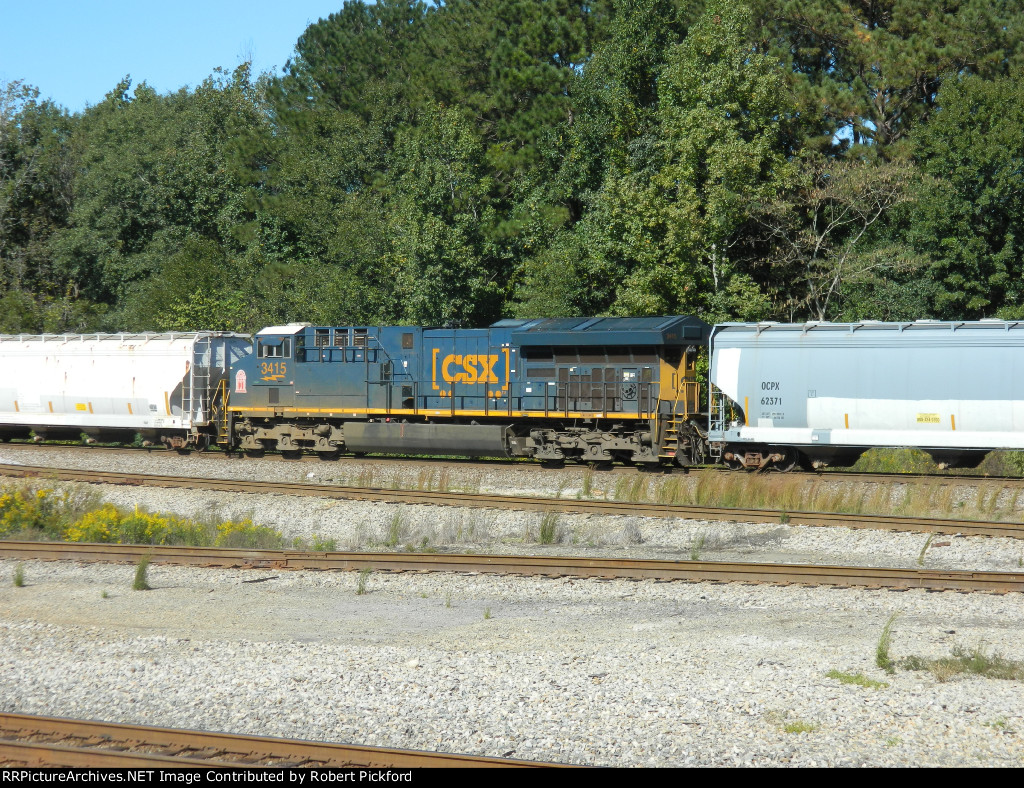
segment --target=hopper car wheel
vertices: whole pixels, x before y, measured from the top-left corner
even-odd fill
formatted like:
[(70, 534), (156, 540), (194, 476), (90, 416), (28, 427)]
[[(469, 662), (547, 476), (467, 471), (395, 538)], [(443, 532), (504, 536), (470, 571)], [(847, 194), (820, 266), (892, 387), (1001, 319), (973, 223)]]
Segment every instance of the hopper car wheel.
[(800, 454), (797, 450), (790, 447), (785, 447), (782, 452), (785, 457), (780, 461), (775, 462), (772, 467), (779, 472), (789, 472), (798, 466), (800, 458)]
[(261, 458), (265, 456), (265, 449), (248, 449), (244, 451), (245, 456), (252, 458)]
[(302, 450), (281, 450), (280, 455), (282, 459), (291, 460), (296, 460), (301, 459), (303, 454)]

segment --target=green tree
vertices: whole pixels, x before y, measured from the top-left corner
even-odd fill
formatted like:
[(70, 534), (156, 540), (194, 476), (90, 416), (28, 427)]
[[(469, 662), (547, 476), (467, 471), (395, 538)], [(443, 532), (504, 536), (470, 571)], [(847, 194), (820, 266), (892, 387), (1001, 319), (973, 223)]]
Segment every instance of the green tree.
[[(658, 103), (652, 131), (628, 145), (629, 157), (615, 157), (586, 216), (573, 228), (579, 239), (576, 249), (586, 249), (591, 260), (584, 268), (613, 277), (616, 289), (611, 311), (621, 314), (653, 314), (686, 311), (712, 320), (735, 314), (755, 319), (769, 310), (769, 299), (732, 251), (750, 218), (752, 205), (772, 197), (791, 174), (787, 158), (791, 142), (792, 109), (779, 61), (754, 50), (749, 11), (728, 2), (711, 2), (682, 42), (670, 50), (658, 82)], [(551, 262), (542, 258), (537, 268), (547, 271), (551, 282)]]
[(202, 239), (218, 247), (226, 261), (243, 254), (246, 241), (236, 231), (250, 220), (243, 187), (236, 176), (230, 145), (237, 135), (266, 122), (246, 64), (230, 75), (218, 71), (192, 92), (186, 89), (161, 97), (143, 82), (129, 95), (130, 83), (126, 78), (103, 102), (84, 111), (72, 142), (78, 172), (74, 180), (74, 201), (67, 228), (55, 233), (50, 246), (56, 266), (69, 283), (87, 299), (112, 306), (111, 326), (118, 328), (153, 328), (151, 317), (177, 301), (188, 302), (199, 285), (182, 278), (161, 279), (190, 240)]
[(939, 285), (934, 304), (935, 315), (953, 320), (997, 316), (1022, 317), (1024, 300), (1024, 188), (1024, 90), (1018, 78), (1010, 77), (988, 81), (973, 75), (947, 81), (938, 96), (939, 108), (930, 122), (913, 136), (914, 152), (926, 176), (908, 223), (908, 236), (914, 247), (930, 259), (929, 276)]
[(989, 78), (1005, 73), (1010, 61), (1022, 55), (1020, 43), (1024, 38), (1024, 4), (1019, 0), (952, 0), (938, 4), (929, 0), (754, 0), (759, 29), (767, 50), (787, 64), (803, 109), (828, 120), (818, 141), (823, 147), (831, 144), (833, 134), (841, 131), (854, 143), (876, 143), (883, 152), (929, 118), (936, 105), (936, 94), (948, 75), (974, 73)]

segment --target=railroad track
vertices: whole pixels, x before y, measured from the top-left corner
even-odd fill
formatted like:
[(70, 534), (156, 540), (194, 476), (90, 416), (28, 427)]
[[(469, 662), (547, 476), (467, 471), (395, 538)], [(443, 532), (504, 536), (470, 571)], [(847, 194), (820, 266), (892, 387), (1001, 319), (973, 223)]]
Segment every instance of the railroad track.
[[(985, 476), (970, 469), (962, 469), (932, 473), (900, 472), (861, 472), (842, 469), (822, 469), (811, 471), (796, 470), (785, 473), (785, 477), (811, 480), (844, 481), (970, 486), (998, 483), (1012, 489), (1024, 488), (1024, 477)], [(382, 462), (395, 465), (473, 467), (513, 467), (518, 471), (546, 473), (553, 466), (529, 459), (434, 457), (420, 457), (389, 455), (354, 456), (345, 454), (336, 461), (351, 464), (374, 464)], [(602, 475), (632, 474), (643, 473), (652, 475), (695, 474), (724, 474), (730, 476), (780, 477), (775, 471), (759, 472), (729, 470), (718, 466), (675, 467), (663, 466), (638, 468), (630, 465), (592, 463), (564, 465), (566, 469), (586, 470), (590, 467)], [(136, 447), (101, 445), (32, 443), (15, 441), (3, 445), (5, 449), (28, 452), (47, 448), (99, 453), (174, 456), (174, 452), (162, 447)], [(219, 449), (189, 452), (193, 459), (231, 460), (243, 462), (251, 458), (243, 453), (226, 453)], [(324, 460), (310, 453), (295, 457), (268, 452), (264, 458), (277, 458), (286, 463), (303, 462), (322, 465)]]
[(16, 714), (0, 714), (0, 767), (21, 767), (208, 768), (296, 767), (305, 768), (381, 768), (398, 769), (432, 767), (457, 768), (519, 767), (528, 768), (559, 766), (555, 764), (499, 758), (348, 745), (333, 743), (154, 727)]
[(405, 572), (443, 572), (672, 581), (859, 587), (883, 589), (1002, 593), (1024, 592), (1024, 572), (1000, 572), (744, 562), (594, 558), (554, 556), (513, 556), (484, 554), (363, 553), (233, 549), (172, 546), (0, 541), (0, 557), (22, 560), (70, 560), (86, 562), (133, 563), (147, 555), (152, 563), (242, 569), (376, 571)]
[(400, 490), (303, 483), (287, 483), (230, 479), (183, 477), (146, 474), (130, 474), (21, 465), (0, 464), (0, 475), (21, 478), (36, 478), (90, 483), (212, 490), (238, 493), (294, 495), (338, 499), (512, 510), (720, 521), (773, 523), (815, 526), (839, 526), (853, 528), (1015, 538), (1024, 538), (1024, 524), (1018, 523), (803, 511), (788, 511), (598, 500), (457, 493), (449, 491)]

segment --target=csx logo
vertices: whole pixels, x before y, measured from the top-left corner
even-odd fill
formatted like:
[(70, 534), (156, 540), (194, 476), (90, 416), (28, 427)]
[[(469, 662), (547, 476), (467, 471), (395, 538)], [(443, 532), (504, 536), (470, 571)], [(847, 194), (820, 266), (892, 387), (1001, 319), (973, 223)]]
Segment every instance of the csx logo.
[(499, 358), (497, 354), (449, 354), (441, 361), (441, 378), (448, 383), (500, 383), (499, 379), (494, 370)]

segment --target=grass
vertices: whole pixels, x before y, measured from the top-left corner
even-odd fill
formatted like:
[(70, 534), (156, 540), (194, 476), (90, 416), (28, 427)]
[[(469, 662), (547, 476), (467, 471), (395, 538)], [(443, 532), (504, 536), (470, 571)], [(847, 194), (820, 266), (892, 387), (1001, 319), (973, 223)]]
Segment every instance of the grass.
[(700, 554), (704, 547), (706, 540), (706, 533), (702, 530), (694, 538), (690, 546), (690, 560), (696, 561), (700, 560)]
[(356, 595), (364, 595), (367, 591), (367, 583), (369, 578), (373, 571), (372, 567), (365, 567), (359, 571), (357, 576)]
[(491, 609), (490, 607), (486, 607), (484, 611), (484, 616), (483, 616), (485, 620), (489, 620), (491, 617)]
[(795, 720), (785, 724), (783, 730), (787, 733), (809, 733), (815, 731), (820, 727), (818, 724), (802, 720)]
[(929, 534), (923, 546), (917, 559), (917, 566), (923, 566), (926, 553), (930, 546), (932, 542), (934, 537), (934, 533)]
[(13, 585), (19, 588), (24, 587), (25, 583), (24, 569), (23, 564), (19, 563), (14, 567), (13, 580)]
[(452, 594), (449, 590), (445, 597), (445, 607), (450, 609), (452, 606)]
[(890, 655), (893, 628), (899, 613), (895, 611), (888, 619), (885, 624), (876, 647), (876, 665), (890, 674), (895, 673), (895, 663)]
[(548, 545), (556, 543), (559, 515), (555, 513), (545, 513), (542, 518), (539, 529), (539, 540), (541, 544)]
[(147, 554), (141, 557), (136, 565), (136, 569), (132, 585), (132, 589), (138, 591), (144, 591), (151, 590), (151, 586), (148, 583), (148, 570), (151, 560), (150, 556)]
[(890, 652), (894, 623), (899, 613), (893, 613), (884, 626), (876, 648), (876, 665), (890, 674), (894, 674), (897, 668), (912, 671), (928, 671), (938, 682), (945, 682), (959, 675), (967, 674), (1001, 680), (1024, 681), (1024, 661), (1008, 659), (996, 652), (987, 652), (982, 645), (969, 648), (959, 645), (953, 646), (948, 657), (928, 658), (917, 655), (910, 655), (897, 661), (891, 657)]
[(858, 673), (854, 674), (842, 672), (837, 670), (833, 670), (826, 674), (827, 677), (837, 679), (843, 684), (854, 685), (874, 689), (879, 689), (889, 687), (888, 683), (875, 680)]
[[(917, 485), (886, 481), (868, 482), (846, 479), (842, 471), (818, 478), (778, 473), (756, 474), (713, 471), (689, 476), (651, 477), (622, 474), (616, 479), (609, 497), (619, 501), (639, 502), (648, 500), (671, 505), (696, 505), (773, 510), (779, 512), (781, 522), (795, 511), (817, 511), (847, 514), (881, 514), (958, 519), (999, 520), (1021, 522), (1024, 518), (1024, 492), (1006, 489), (1002, 483), (973, 476), (968, 485)], [(916, 466), (911, 463), (895, 463), (899, 470), (914, 470)]]
[(593, 478), (594, 473), (593, 469), (588, 467), (583, 473), (580, 493), (583, 498), (590, 498), (592, 494)]
[(388, 535), (385, 541), (385, 547), (394, 548), (399, 542), (403, 533), (405, 524), (404, 519), (404, 514), (402, 510), (398, 509), (393, 516), (389, 526)]
[(900, 661), (900, 667), (914, 671), (929, 671), (940, 682), (945, 682), (958, 675), (968, 674), (994, 679), (1020, 681), (1024, 680), (1024, 662), (1008, 659), (995, 652), (989, 653), (980, 645), (970, 649), (959, 645), (952, 648), (950, 656), (933, 659), (928, 659), (917, 656), (910, 656)]
[(109, 593), (105, 590), (104, 589), (101, 593), (101, 598), (104, 599), (108, 599), (109, 597)]

